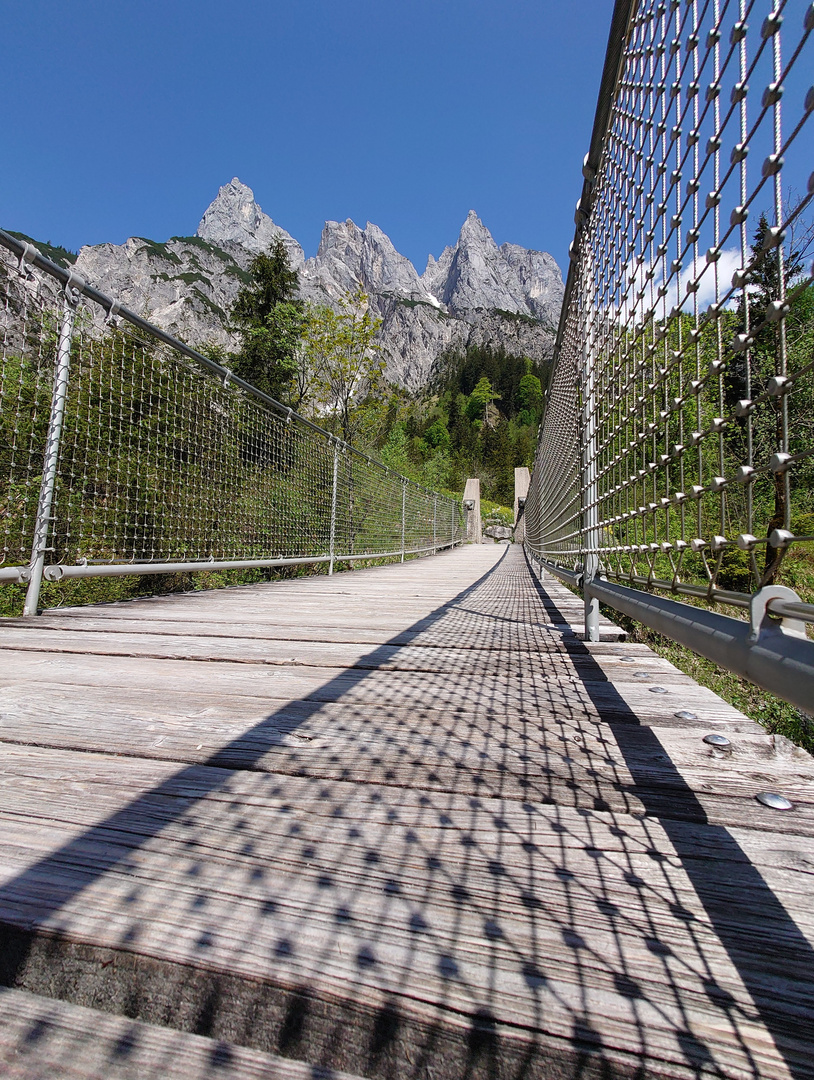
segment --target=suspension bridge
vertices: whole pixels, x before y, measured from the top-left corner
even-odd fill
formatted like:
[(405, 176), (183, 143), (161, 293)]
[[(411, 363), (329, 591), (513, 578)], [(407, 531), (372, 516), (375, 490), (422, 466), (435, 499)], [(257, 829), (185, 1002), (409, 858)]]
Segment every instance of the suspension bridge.
[[(806, 751), (754, 722), (617, 628), (615, 608), (810, 713), (814, 699), (813, 599), (800, 584), (811, 552), (810, 327), (800, 315), (813, 275), (793, 262), (789, 240), (814, 191), (790, 208), (781, 196), (814, 96), (800, 81), (814, 24), (812, 4), (616, 2), (535, 465), (513, 544), (466, 543), (477, 531), (477, 499), (454, 500), (399, 476), (262, 393), (8, 233), (2, 233), (2, 587), (20, 596), (20, 611), (0, 625), (0, 816), (0, 1071), (12, 1077), (347, 1078), (717, 1077), (803, 1080), (814, 1076), (814, 907), (814, 761)], [(108, 589), (146, 575), (235, 572), (310, 565), (322, 574), (111, 601)], [(768, 200), (774, 210), (755, 246), (745, 220)], [(774, 264), (773, 296), (759, 293), (757, 270)]]

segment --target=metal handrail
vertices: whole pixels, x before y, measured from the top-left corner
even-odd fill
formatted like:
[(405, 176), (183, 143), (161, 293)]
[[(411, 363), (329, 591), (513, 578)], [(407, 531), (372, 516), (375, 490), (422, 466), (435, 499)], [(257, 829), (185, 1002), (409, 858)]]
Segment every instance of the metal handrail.
[[(814, 175), (796, 204), (788, 202), (782, 185), (791, 168), (808, 170), (802, 133), (814, 110), (814, 94), (805, 74), (814, 32), (814, 5), (752, 0), (712, 6), (695, 0), (616, 0), (589, 152), (585, 158), (565, 291), (526, 510), (526, 547), (536, 564), (584, 591), (587, 639), (597, 640), (599, 601), (626, 612), (811, 712), (814, 648), (804, 624), (814, 622), (814, 605), (798, 596), (786, 571), (800, 552), (811, 552), (814, 479), (814, 447), (808, 429), (814, 406), (814, 364), (799, 327), (814, 273), (795, 253), (794, 232), (814, 204)], [(755, 663), (766, 634), (797, 657), (793, 665)], [(732, 647), (723, 653), (703, 631), (711, 616)], [(749, 615), (749, 621), (699, 608), (704, 602)], [(697, 624), (698, 634), (681, 637), (675, 627)]]
[[(317, 564), (334, 564), (429, 554), (463, 542), (461, 504), (394, 472), (87, 283), (74, 269), (66, 269), (46, 258), (36, 247), (0, 230), (0, 246), (18, 259), (18, 266), (0, 258), (0, 418), (10, 436), (10, 451), (0, 462), (8, 492), (0, 529), (0, 583), (28, 583), (24, 614), (36, 614), (42, 581)], [(286, 530), (285, 514), (296, 517), (297, 530)], [(12, 552), (27, 553), (31, 557), (15, 566)]]
[[(19, 240), (0, 228), (0, 244), (22, 261), (44, 272), (101, 307), (109, 318), (121, 318), (149, 337), (156, 339), (216, 375), (225, 382), (233, 385), (287, 419), (291, 418), (318, 434), (334, 441), (343, 452), (349, 453), (386, 473), (392, 471), (386, 466), (259, 389), (233, 372), (147, 320), (91, 285), (77, 274), (60, 266), (42, 254), (35, 246)], [(408, 482), (432, 495), (432, 490), (410, 480)]]

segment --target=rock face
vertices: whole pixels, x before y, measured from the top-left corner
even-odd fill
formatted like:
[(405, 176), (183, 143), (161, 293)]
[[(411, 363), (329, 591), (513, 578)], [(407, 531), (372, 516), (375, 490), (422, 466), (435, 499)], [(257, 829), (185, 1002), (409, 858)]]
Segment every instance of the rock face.
[(422, 279), (451, 312), (457, 314), (482, 308), (524, 315), (530, 318), (554, 322), (558, 316), (562, 293), (562, 279), (558, 267), (550, 255), (506, 243), (499, 248), (474, 211), (470, 211), (461, 231), (457, 245), (444, 251), (437, 263), (430, 263)]
[(487, 536), (499, 542), (511, 541), (513, 538), (513, 531), (510, 527), (497, 525), (492, 525), (485, 528), (484, 533)]
[(306, 259), (299, 243), (261, 210), (250, 189), (235, 178), (221, 189), (202, 217), (195, 237), (175, 237), (163, 244), (132, 237), (122, 245), (103, 244), (81, 248), (75, 269), (92, 284), (191, 344), (217, 343), (227, 348), (236, 346), (228, 327), (228, 313), (247, 274), (252, 257), (280, 237), (300, 278), (300, 294), (311, 303), (334, 304), (347, 290), (363, 289), (370, 298), (371, 307), (382, 319), (381, 341), (388, 379), (413, 391), (427, 384), (443, 351), (472, 344), (492, 346), (542, 359), (550, 355), (563, 292), (562, 274), (550, 255), (511, 244), (497, 245), (474, 211), (470, 211), (455, 245), (445, 249), (437, 260), (431, 256), (421, 277), (380, 228), (370, 222), (361, 230), (353, 221), (326, 222), (316, 256)]
[(217, 196), (206, 210), (196, 231), (198, 237), (220, 247), (236, 245), (254, 253), (266, 250), (278, 238), (282, 240), (286, 248), (293, 269), (301, 270), (305, 261), (303, 249), (296, 240), (264, 213), (254, 199), (253, 191), (236, 177), (230, 183), (220, 188)]

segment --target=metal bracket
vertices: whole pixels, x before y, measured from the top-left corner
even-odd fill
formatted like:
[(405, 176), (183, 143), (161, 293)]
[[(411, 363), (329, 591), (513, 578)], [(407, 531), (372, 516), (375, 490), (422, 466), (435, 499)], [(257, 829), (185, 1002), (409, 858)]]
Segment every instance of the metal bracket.
[(80, 295), (86, 286), (85, 280), (72, 269), (68, 271), (68, 278), (64, 285), (64, 291), (67, 302), (72, 306), (76, 306)]
[(113, 323), (115, 325), (114, 321), (117, 317), (120, 311), (122, 306), (119, 302), (114, 300), (111, 304), (105, 316), (104, 323), (106, 325)]
[(30, 271), (26, 267), (26, 263), (32, 264), (39, 253), (38, 249), (32, 244), (24, 241), (23, 250), (19, 257), (19, 263), (18, 268), (21, 274), (28, 278), (32, 276)]
[[(750, 641), (754, 642), (758, 640), (766, 618), (768, 606), (772, 600), (781, 600), (800, 604), (801, 600), (795, 591), (785, 586), (773, 585), (761, 588), (750, 599), (750, 622), (751, 628)], [(794, 637), (803, 639), (807, 638), (805, 621), (788, 616), (780, 617), (779, 628), (782, 632)]]

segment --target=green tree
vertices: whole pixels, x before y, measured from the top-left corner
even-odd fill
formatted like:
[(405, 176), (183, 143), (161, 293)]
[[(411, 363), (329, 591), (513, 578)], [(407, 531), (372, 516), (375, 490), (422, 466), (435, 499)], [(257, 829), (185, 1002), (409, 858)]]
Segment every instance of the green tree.
[(542, 412), (543, 396), (541, 382), (539, 378), (528, 371), (520, 380), (517, 396), (520, 407), (520, 412), (518, 418), (521, 424), (528, 425), (538, 423)]
[(470, 394), (466, 407), (466, 414), (470, 420), (479, 420), (485, 422), (487, 426), (494, 426), (488, 422), (492, 419), (490, 415), (490, 407), (494, 401), (500, 399), (500, 395), (496, 393), (490, 381), (486, 376), (482, 376)]
[(277, 238), (267, 253), (258, 253), (249, 265), (253, 282), (240, 290), (231, 311), (231, 317), (241, 334), (241, 347), (235, 362), (235, 372), (264, 392), (277, 399), (288, 396), (298, 368), (298, 354), (305, 324), (304, 303), (297, 297), (299, 281), (297, 272), (291, 268), (283, 241)]
[(309, 309), (303, 344), (303, 361), (311, 374), (312, 399), (321, 415), (329, 416), (345, 441), (352, 445), (365, 428), (375, 403), (384, 368), (376, 338), (382, 321), (370, 313), (367, 294), (358, 289), (339, 299), (337, 311), (324, 305)]
[(439, 448), (449, 451), (451, 447), (451, 440), (450, 433), (447, 426), (441, 418), (437, 418), (430, 426), (425, 433), (424, 438), (429, 446), (435, 449)]

